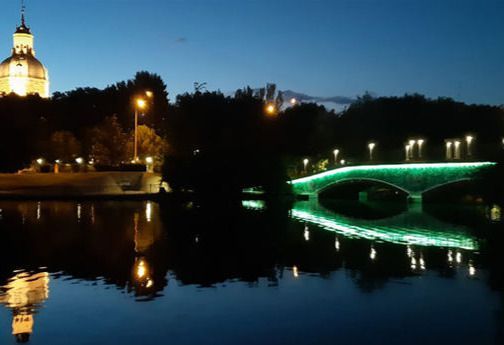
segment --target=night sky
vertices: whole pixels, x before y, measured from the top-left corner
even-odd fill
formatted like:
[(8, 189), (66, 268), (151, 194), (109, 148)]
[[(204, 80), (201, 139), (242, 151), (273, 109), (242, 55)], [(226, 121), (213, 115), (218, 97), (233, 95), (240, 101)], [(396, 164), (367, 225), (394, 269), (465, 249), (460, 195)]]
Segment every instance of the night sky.
[[(140, 69), (160, 74), (167, 84), (171, 100), (177, 94), (192, 90), (194, 81), (207, 82), (210, 90), (219, 89), (226, 93), (247, 85), (258, 87), (273, 81), (283, 90), (289, 89), (316, 96), (356, 96), (368, 91), (381, 96), (418, 92), (431, 97), (445, 96), (471, 103), (504, 104), (504, 0), (469, 1), (465, 0), (372, 1), (348, 0), (141, 0), (27, 0), (27, 22), (35, 35), (37, 56), (49, 69), (51, 80), (51, 91), (64, 91), (83, 86), (102, 87), (132, 77)], [(19, 23), (19, 0), (5, 0), (0, 17), (0, 57), (9, 56), (13, 31)]]

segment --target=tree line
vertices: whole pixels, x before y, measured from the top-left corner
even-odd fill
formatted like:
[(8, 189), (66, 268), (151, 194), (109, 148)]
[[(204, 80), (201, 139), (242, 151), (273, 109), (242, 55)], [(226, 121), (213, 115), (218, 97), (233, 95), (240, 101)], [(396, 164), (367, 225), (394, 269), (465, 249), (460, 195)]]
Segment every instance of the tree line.
[(425, 158), (431, 160), (444, 160), (444, 140), (448, 138), (462, 138), (469, 133), (475, 137), (474, 152), (482, 159), (494, 158), (502, 150), (504, 131), (504, 111), (500, 107), (484, 105), (469, 105), (447, 98), (431, 99), (415, 94), (398, 97), (371, 97), (368, 93), (359, 98), (340, 114), (314, 103), (301, 103), (291, 106), (273, 83), (258, 89), (245, 87), (229, 97), (218, 91), (207, 91), (205, 83), (195, 83), (194, 91), (178, 96), (169, 104), (167, 88), (160, 76), (146, 72), (138, 72), (133, 79), (112, 85), (104, 89), (82, 88), (63, 93), (55, 93), (50, 100), (32, 96), (22, 98), (11, 94), (0, 99), (0, 116), (3, 120), (0, 130), (0, 171), (15, 171), (25, 166), (38, 157), (71, 161), (79, 156), (105, 166), (114, 166), (132, 159), (134, 99), (148, 90), (153, 94), (144, 115), (139, 118), (140, 156), (153, 156), (164, 163), (163, 175), (176, 191), (195, 191), (203, 193), (239, 194), (243, 188), (260, 185), (272, 193), (281, 193), (285, 187), (285, 181), (299, 173), (303, 166), (303, 159), (310, 157), (310, 166), (325, 168), (335, 164), (333, 150), (340, 149), (340, 157), (350, 162), (362, 162), (367, 160), (367, 142), (376, 142), (376, 160), (388, 162), (402, 161), (404, 157), (404, 143), (411, 138), (425, 138)]

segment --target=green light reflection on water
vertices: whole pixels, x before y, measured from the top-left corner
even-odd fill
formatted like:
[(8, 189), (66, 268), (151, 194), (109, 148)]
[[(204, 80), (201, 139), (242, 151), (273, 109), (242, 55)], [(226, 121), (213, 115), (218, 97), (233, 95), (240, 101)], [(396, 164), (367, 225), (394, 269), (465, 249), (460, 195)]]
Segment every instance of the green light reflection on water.
[(422, 213), (412, 212), (407, 212), (391, 218), (370, 221), (347, 218), (325, 209), (315, 202), (298, 202), (291, 211), (292, 218), (301, 221), (316, 225), (324, 229), (352, 238), (361, 238), (370, 240), (381, 241), (404, 245), (455, 248), (469, 250), (478, 250), (478, 240), (467, 234), (465, 228), (442, 222)]
[[(454, 248), (474, 251), (478, 249), (478, 242), (476, 238), (467, 234), (467, 228), (443, 222), (421, 212), (409, 211), (394, 217), (372, 221), (347, 218), (324, 208), (317, 201), (297, 202), (291, 211), (291, 215), (293, 219), (318, 226), (326, 230), (331, 231), (349, 238), (360, 238), (375, 241), (380, 241), (403, 245)], [(243, 202), (243, 207), (255, 210), (261, 210), (266, 207), (263, 201), (248, 200)]]

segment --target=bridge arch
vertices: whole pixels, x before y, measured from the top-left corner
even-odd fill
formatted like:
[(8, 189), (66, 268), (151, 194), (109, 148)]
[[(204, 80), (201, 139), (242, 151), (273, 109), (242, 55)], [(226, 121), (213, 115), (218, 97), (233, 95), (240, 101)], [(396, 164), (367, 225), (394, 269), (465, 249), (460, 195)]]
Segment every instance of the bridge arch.
[(433, 190), (442, 186), (461, 181), (474, 179), (478, 172), (496, 164), (491, 162), (463, 162), (459, 163), (423, 163), (379, 165), (347, 166), (291, 181), (294, 193), (316, 196), (322, 191), (340, 182), (356, 180), (364, 180), (387, 184), (407, 193), (412, 200), (421, 200), (423, 194), (428, 191)]
[(409, 195), (412, 192), (404, 188), (391, 182), (380, 179), (368, 177), (359, 177), (353, 178), (345, 178), (338, 180), (326, 185), (320, 189), (314, 192), (319, 195), (339, 185), (343, 185), (348, 183), (361, 182), (370, 182), (374, 183), (378, 185), (383, 185), (388, 186), (401, 191)]
[(436, 185), (435, 185), (423, 191), (422, 194), (424, 194), (435, 191), (435, 190), (449, 186), (454, 185), (465, 182), (469, 182), (474, 181), (474, 179), (468, 178), (464, 178), (460, 179), (446, 182)]

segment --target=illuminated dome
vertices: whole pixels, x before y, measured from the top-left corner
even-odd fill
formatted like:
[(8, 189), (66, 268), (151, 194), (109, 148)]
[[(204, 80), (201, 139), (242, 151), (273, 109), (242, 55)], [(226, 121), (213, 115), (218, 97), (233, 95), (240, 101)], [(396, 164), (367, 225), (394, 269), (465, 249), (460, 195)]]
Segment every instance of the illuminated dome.
[(25, 25), (24, 11), (23, 7), (21, 19), (21, 25), (17, 27), (16, 31), (13, 36), (14, 45), (12, 51), (12, 55), (0, 64), (0, 94), (6, 94), (15, 93), (21, 96), (25, 96), (31, 94), (37, 94), (41, 97), (45, 98), (49, 97), (49, 76), (47, 70), (40, 61), (35, 58), (35, 51), (33, 47), (34, 39), (29, 27)]
[(0, 78), (9, 77), (11, 73), (11, 70), (22, 69), (22, 70), (26, 69), (27, 71), (26, 77), (30, 78), (34, 78), (39, 79), (48, 80), (48, 74), (47, 70), (40, 61), (36, 59), (33, 55), (27, 54), (18, 54), (14, 53), (12, 56), (4, 60), (0, 65)]

